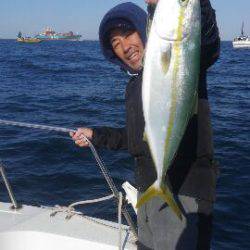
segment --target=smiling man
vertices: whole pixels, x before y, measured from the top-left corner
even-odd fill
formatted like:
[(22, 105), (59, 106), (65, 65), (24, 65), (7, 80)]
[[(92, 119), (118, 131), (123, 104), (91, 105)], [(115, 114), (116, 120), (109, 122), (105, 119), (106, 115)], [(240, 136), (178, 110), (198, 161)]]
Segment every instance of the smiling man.
[[(200, 0), (201, 4), (202, 19), (201, 56), (198, 111), (190, 120), (174, 161), (166, 177), (171, 184), (173, 193), (177, 196), (185, 214), (185, 218), (181, 222), (161, 198), (154, 198), (140, 208), (137, 215), (139, 243), (137, 249), (174, 250), (210, 250), (213, 205), (215, 197), (216, 169), (213, 159), (213, 148), (209, 106), (207, 92), (207, 70), (217, 59), (219, 55), (220, 41), (214, 11), (211, 6), (209, 0)], [(112, 150), (127, 149), (135, 159), (136, 164), (135, 173), (135, 183), (140, 195), (155, 181), (156, 177), (154, 166), (147, 143), (143, 140), (144, 120), (142, 106), (142, 64), (146, 42), (147, 14), (135, 4), (129, 2), (118, 5), (110, 10), (104, 17), (100, 25), (99, 34), (101, 49), (106, 59), (115, 64), (120, 66), (122, 70), (128, 73), (132, 77), (127, 85), (125, 97), (126, 113), (126, 126), (122, 128), (99, 127), (94, 129), (88, 128), (79, 128), (76, 133), (70, 134), (77, 145), (83, 147), (87, 147), (88, 143), (84, 141), (82, 135), (88, 137), (95, 146), (108, 148)], [(149, 15), (153, 15), (154, 6), (149, 6)], [(158, 0), (147, 0), (146, 2), (152, 4)]]
[(134, 30), (135, 29), (131, 27), (127, 27), (127, 29), (123, 29), (117, 28), (111, 31), (110, 34), (110, 43), (112, 47), (115, 54), (122, 60), (124, 64), (128, 65), (131, 68), (139, 71), (142, 67), (142, 61), (144, 48), (138, 32)]

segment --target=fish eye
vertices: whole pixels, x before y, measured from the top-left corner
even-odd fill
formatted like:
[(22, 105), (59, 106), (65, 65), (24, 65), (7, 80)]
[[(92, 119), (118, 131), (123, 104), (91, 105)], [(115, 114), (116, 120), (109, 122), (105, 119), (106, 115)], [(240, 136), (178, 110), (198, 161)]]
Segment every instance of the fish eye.
[(187, 5), (189, 1), (190, 0), (179, 0), (181, 6), (183, 7), (187, 6)]

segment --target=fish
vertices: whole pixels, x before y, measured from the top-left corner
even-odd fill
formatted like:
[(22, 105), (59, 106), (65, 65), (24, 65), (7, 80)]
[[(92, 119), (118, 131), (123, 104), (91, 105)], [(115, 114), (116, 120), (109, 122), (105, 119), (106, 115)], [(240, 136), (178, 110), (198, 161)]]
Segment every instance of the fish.
[(156, 181), (142, 194), (137, 203), (136, 207), (138, 208), (155, 196), (159, 196), (164, 200), (181, 221), (183, 215), (182, 211), (176, 200), (170, 188), (170, 184), (166, 180), (167, 173), (171, 166), (183, 137), (189, 121), (197, 106), (198, 94), (198, 86), (200, 66), (201, 28), (201, 17), (200, 0), (159, 0), (155, 12), (152, 22), (146, 47), (144, 63), (142, 90), (143, 113), (145, 122), (144, 137), (149, 146), (150, 152), (153, 160), (157, 175)]

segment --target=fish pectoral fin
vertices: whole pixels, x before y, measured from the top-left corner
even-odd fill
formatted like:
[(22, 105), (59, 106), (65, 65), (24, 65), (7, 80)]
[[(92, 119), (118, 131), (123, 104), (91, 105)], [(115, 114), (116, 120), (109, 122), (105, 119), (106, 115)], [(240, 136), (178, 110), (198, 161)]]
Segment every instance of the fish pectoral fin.
[(170, 65), (172, 53), (171, 48), (171, 46), (168, 50), (161, 53), (161, 62), (163, 73), (166, 74), (168, 72)]
[(168, 205), (174, 212), (181, 221), (182, 219), (182, 213), (180, 209), (175, 201), (173, 196), (169, 189), (164, 187), (163, 189), (156, 188), (154, 184), (148, 188), (145, 193), (143, 193), (136, 205), (136, 208), (140, 208), (143, 204), (147, 202), (154, 197), (157, 196), (161, 197)]

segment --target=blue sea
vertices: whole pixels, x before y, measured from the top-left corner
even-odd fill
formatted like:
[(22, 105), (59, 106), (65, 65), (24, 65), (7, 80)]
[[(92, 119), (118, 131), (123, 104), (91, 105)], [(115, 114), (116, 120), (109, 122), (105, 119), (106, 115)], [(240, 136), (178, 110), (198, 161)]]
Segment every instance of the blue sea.
[[(20, 44), (12, 40), (0, 40), (0, 119), (5, 119), (17, 121), (73, 128), (84, 126), (108, 126), (117, 127), (124, 126), (125, 119), (124, 98), (124, 93), (128, 76), (103, 58), (98, 42), (92, 41), (70, 42), (58, 41), (44, 42), (37, 44)], [(250, 107), (249, 103), (250, 83), (250, 50), (234, 50), (230, 42), (223, 42), (220, 60), (209, 71), (208, 82), (214, 132), (214, 138), (216, 157), (220, 164), (220, 177), (218, 181), (217, 198), (214, 215), (213, 249), (223, 250), (250, 249), (249, 237), (250, 233), (250, 186), (249, 141)], [(12, 186), (18, 202), (25, 204), (53, 206), (57, 204), (62, 205), (68, 205), (73, 202), (81, 200), (92, 199), (110, 194), (109, 189), (89, 149), (81, 149), (75, 146), (68, 134), (24, 128), (0, 125), (0, 157), (6, 168), (7, 175)], [(134, 161), (126, 151), (116, 151), (98, 150), (118, 187), (126, 180), (133, 182)], [(89, 205), (81, 209), (85, 214), (116, 221), (116, 207), (114, 202), (105, 202), (97, 205)], [(9, 201), (3, 182), (0, 179), (0, 200), (5, 202)]]

